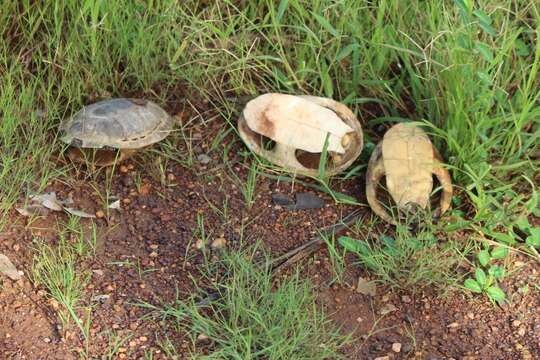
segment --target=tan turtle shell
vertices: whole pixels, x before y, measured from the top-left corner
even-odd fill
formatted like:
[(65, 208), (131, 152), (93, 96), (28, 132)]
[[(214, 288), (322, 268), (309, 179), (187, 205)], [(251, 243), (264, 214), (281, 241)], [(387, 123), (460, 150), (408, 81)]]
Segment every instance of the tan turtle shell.
[(66, 121), (61, 124), (60, 129), (62, 133), (61, 140), (73, 146), (81, 148), (101, 148), (106, 147), (120, 149), (138, 149), (162, 140), (169, 134), (172, 128), (172, 119), (167, 112), (156, 104), (150, 101), (138, 99), (116, 98), (118, 99), (105, 100), (86, 106)]
[(386, 221), (393, 223), (396, 222), (379, 203), (376, 196), (377, 187), (382, 177), (386, 175), (386, 184), (388, 192), (396, 203), (398, 209), (405, 209), (410, 210), (416, 207), (424, 209), (430, 204), (429, 200), (433, 187), (433, 174), (438, 178), (442, 188), (442, 194), (439, 208), (435, 214), (442, 214), (449, 208), (452, 195), (452, 187), (450, 175), (442, 165), (442, 160), (426, 133), (420, 128), (410, 123), (400, 123), (389, 129), (375, 149), (369, 161), (366, 182), (366, 193), (368, 202), (374, 211)]
[(318, 175), (318, 167), (320, 156), (327, 140), (327, 148), (329, 159), (326, 172), (329, 176), (337, 174), (347, 168), (360, 155), (363, 145), (363, 136), (361, 126), (351, 110), (344, 105), (328, 98), (270, 93), (262, 95), (248, 102), (238, 122), (238, 128), (241, 138), (252, 151), (273, 163), (287, 170), (301, 175), (314, 176)]

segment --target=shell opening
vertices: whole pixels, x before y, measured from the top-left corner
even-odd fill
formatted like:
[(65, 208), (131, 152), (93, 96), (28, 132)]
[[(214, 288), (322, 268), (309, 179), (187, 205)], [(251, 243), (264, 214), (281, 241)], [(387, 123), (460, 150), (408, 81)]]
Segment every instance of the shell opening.
[(244, 132), (250, 139), (253, 142), (257, 144), (260, 148), (265, 150), (270, 151), (274, 149), (276, 145), (276, 142), (270, 138), (263, 135), (254, 131), (244, 122), (241, 125)]

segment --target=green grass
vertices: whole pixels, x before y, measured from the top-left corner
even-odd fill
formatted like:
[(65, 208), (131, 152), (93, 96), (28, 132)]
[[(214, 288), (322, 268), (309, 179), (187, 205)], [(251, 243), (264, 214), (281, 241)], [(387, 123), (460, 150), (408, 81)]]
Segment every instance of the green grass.
[(95, 227), (93, 225), (88, 235), (76, 217), (71, 217), (67, 223), (58, 225), (61, 227), (57, 244), (49, 244), (36, 238), (36, 249), (32, 267), (33, 280), (36, 285), (44, 288), (48, 296), (59, 304), (58, 316), (64, 328), (68, 327), (72, 321), (81, 332), (85, 349), (83, 357), (88, 355), (89, 335), (89, 330), (91, 323), (91, 308), (85, 305), (83, 298), (84, 290), (90, 279), (89, 271), (81, 268), (80, 262), (94, 255), (96, 243)]
[(452, 168), (454, 178), (473, 202), (479, 220), (484, 220), (488, 208), (504, 194), (514, 194), (526, 191), (522, 177), (537, 181), (538, 161), (529, 157), (538, 150), (540, 41), (536, 35), (540, 27), (540, 7), (532, 1), (477, 1), (473, 7), (467, 7), (468, 1), (377, 2), (341, 1), (252, 1), (241, 6), (232, 1), (203, 5), (196, 1), (153, 1), (146, 4), (129, 1), (24, 1), (6, 0), (0, 18), (0, 80), (3, 92), (0, 96), (2, 161), (0, 172), (0, 191), (3, 210), (10, 208), (22, 191), (39, 190), (56, 176), (66, 172), (53, 157), (63, 148), (55, 141), (58, 122), (87, 103), (103, 97), (143, 94), (161, 103), (191, 93), (205, 98), (233, 123), (238, 111), (236, 103), (225, 100), (228, 95), (254, 95), (264, 91), (278, 91), (315, 94), (334, 97), (360, 110), (365, 102), (375, 102), (381, 105), (381, 118), (369, 119), (365, 127), (399, 117), (426, 121), (433, 125), (439, 146)]
[[(457, 192), (451, 217), (429, 233), (448, 234), (465, 230), (474, 250), (481, 251), (486, 240), (526, 248), (517, 231), (528, 214), (538, 214), (538, 199), (540, 136), (540, 4), (527, 0), (366, 1), (348, 0), (269, 0), (204, 2), (193, 0), (112, 1), (96, 0), (3, 0), (0, 21), (0, 229), (8, 223), (7, 211), (29, 193), (41, 191), (57, 177), (69, 184), (78, 169), (58, 159), (65, 147), (56, 140), (59, 122), (92, 101), (117, 96), (144, 96), (166, 106), (183, 102), (186, 110), (203, 100), (208, 103), (197, 116), (185, 121), (168, 139), (138, 158), (150, 163), (151, 174), (165, 184), (165, 171), (172, 160), (190, 169), (196, 162), (192, 128), (202, 131), (212, 120), (224, 123), (221, 133), (211, 143), (211, 151), (219, 151), (235, 122), (243, 102), (229, 99), (235, 96), (252, 96), (269, 91), (329, 96), (350, 106), (359, 116), (367, 133), (381, 125), (406, 120), (423, 121), (451, 170)], [(451, 271), (453, 262), (469, 250), (469, 242), (411, 248), (410, 234), (398, 232), (394, 237), (398, 253), (389, 254), (385, 242), (370, 242), (371, 270), (388, 282), (403, 284), (446, 283), (456, 275)], [(85, 278), (74, 270), (79, 251), (62, 243), (56, 248), (43, 244), (36, 247), (35, 278), (69, 309), (75, 309)], [(228, 334), (247, 341), (254, 340), (233, 327), (215, 330), (221, 351), (253, 348), (245, 344), (227, 343), (223, 336)], [(253, 159), (246, 184), (240, 187), (248, 207), (257, 196), (256, 186), (260, 168)], [(292, 292), (309, 293), (297, 279), (279, 289), (280, 302)], [(224, 315), (198, 322), (212, 326), (237, 324)], [(95, 189), (107, 203), (111, 177)], [(340, 201), (348, 200), (333, 192), (321, 171), (322, 188)], [(249, 304), (232, 303), (233, 308), (244, 321), (256, 321), (238, 309)], [(355, 176), (364, 171), (365, 161), (359, 161), (346, 176)], [(224, 163), (235, 158), (228, 143), (223, 150)], [(212, 207), (226, 217), (227, 203)], [(340, 248), (332, 258), (342, 267)], [(201, 219), (202, 238), (215, 230), (206, 229)], [(257, 352), (272, 346), (258, 343)], [(97, 176), (84, 176), (87, 181), (96, 181)], [(224, 287), (225, 295), (235, 292)], [(143, 179), (135, 178), (137, 188)]]
[(355, 254), (358, 264), (375, 274), (380, 282), (384, 282), (394, 287), (414, 292), (423, 290), (427, 287), (434, 287), (443, 293), (449, 290), (453, 290), (461, 284), (462, 279), (457, 269), (466, 261), (466, 257), (473, 251), (474, 241), (456, 237), (448, 236), (445, 242), (437, 241), (440, 236), (435, 227), (421, 226), (413, 232), (406, 224), (398, 225), (393, 235), (377, 234), (376, 229), (365, 223), (359, 222), (352, 229), (352, 236), (343, 236), (338, 239), (341, 248), (334, 244), (331, 248), (339, 251), (343, 248)]
[[(174, 303), (159, 307), (147, 304), (142, 306), (153, 310), (155, 315), (172, 322), (173, 326), (184, 330), (190, 337), (193, 345), (201, 346), (199, 337), (202, 333), (211, 340), (210, 352), (206, 357), (196, 351), (191, 355), (195, 358), (214, 359), (270, 359), (340, 359), (338, 350), (347, 340), (346, 336), (339, 335), (327, 319), (322, 309), (314, 303), (314, 295), (310, 284), (301, 280), (297, 273), (275, 285), (268, 260), (263, 267), (254, 266), (255, 249), (225, 254), (222, 261), (207, 269), (205, 274), (208, 279), (219, 277), (214, 283), (219, 299), (210, 301), (209, 305), (199, 305), (195, 295), (188, 300), (178, 300)], [(169, 343), (168, 350), (169, 356), (177, 355), (173, 345)], [(228, 274), (224, 279), (221, 275), (225, 272)]]

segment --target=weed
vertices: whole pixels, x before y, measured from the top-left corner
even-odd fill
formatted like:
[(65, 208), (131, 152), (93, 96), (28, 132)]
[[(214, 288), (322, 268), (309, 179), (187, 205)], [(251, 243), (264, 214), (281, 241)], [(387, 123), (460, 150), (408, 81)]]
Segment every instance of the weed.
[(459, 275), (455, 270), (464, 257), (470, 250), (466, 244), (460, 244), (456, 239), (448, 238), (446, 242), (439, 242), (434, 234), (433, 229), (420, 227), (414, 235), (408, 227), (401, 225), (397, 226), (395, 236), (381, 235), (375, 241), (371, 241), (369, 234), (374, 232), (366, 229), (366, 225), (361, 225), (354, 233), (358, 234), (364, 234), (361, 240), (346, 236), (342, 236), (338, 240), (341, 246), (357, 255), (359, 259), (359, 263), (377, 275), (381, 280), (399, 288), (416, 289), (433, 285), (441, 289), (445, 289), (449, 286), (456, 285), (459, 279)]
[(247, 179), (244, 181), (237, 175), (232, 168), (229, 172), (231, 177), (235, 182), (238, 186), (243, 196), (247, 209), (250, 209), (254, 203), (255, 199), (255, 191), (258, 177), (259, 173), (259, 164), (256, 160), (252, 160), (250, 165), (248, 169)]
[(333, 330), (320, 309), (315, 305), (311, 287), (308, 283), (301, 281), (296, 274), (274, 287), (269, 260), (261, 269), (257, 267), (251, 262), (255, 252), (252, 249), (248, 252), (227, 254), (219, 265), (209, 269), (209, 277), (223, 272), (219, 269), (226, 269), (228, 276), (220, 282), (214, 284), (218, 293), (217, 299), (206, 306), (200, 306), (194, 297), (184, 302), (179, 300), (175, 303), (161, 308), (146, 304), (145, 306), (154, 310), (162, 317), (172, 321), (191, 336), (193, 343), (197, 342), (197, 337), (202, 334), (208, 336), (212, 343), (210, 354), (203, 358), (216, 359), (314, 359), (339, 358), (337, 350), (346, 339)]
[(85, 341), (85, 354), (88, 354), (89, 338), (89, 333), (91, 322), (91, 309), (83, 305), (82, 297), (84, 289), (88, 283), (90, 276), (88, 271), (84, 271), (79, 268), (80, 261), (92, 255), (95, 248), (95, 242), (87, 240), (76, 218), (72, 217), (59, 234), (58, 244), (54, 246), (36, 240), (35, 252), (32, 269), (33, 279), (36, 284), (44, 287), (50, 297), (60, 304), (61, 310), (58, 315), (65, 328), (73, 320), (81, 332)]
[(464, 281), (464, 287), (469, 290), (476, 293), (485, 293), (492, 302), (502, 304), (506, 299), (506, 295), (502, 289), (496, 284), (500, 281), (507, 275), (504, 265), (493, 263), (497, 261), (505, 259), (509, 255), (509, 250), (507, 246), (491, 246), (486, 242), (483, 249), (477, 253), (478, 266), (475, 266), (474, 274), (474, 278), (469, 278)]

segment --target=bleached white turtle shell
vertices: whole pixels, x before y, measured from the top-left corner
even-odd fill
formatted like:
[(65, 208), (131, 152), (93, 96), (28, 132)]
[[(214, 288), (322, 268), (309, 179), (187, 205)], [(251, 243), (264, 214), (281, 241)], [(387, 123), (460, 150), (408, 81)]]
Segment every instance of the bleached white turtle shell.
[(238, 124), (239, 135), (247, 146), (255, 153), (286, 170), (302, 175), (317, 176), (320, 157), (326, 142), (330, 158), (327, 164), (326, 174), (330, 176), (338, 173), (350, 166), (361, 153), (363, 145), (363, 137), (361, 125), (352, 111), (344, 105), (331, 99), (312, 96), (271, 93), (259, 96), (247, 103), (239, 119)]
[(87, 106), (83, 108), (73, 116), (61, 124), (61, 140), (73, 146), (84, 148), (101, 148), (106, 147), (122, 149), (137, 149), (158, 142), (167, 136), (172, 129), (172, 119), (166, 111), (151, 101), (138, 99), (117, 98), (98, 102)]

